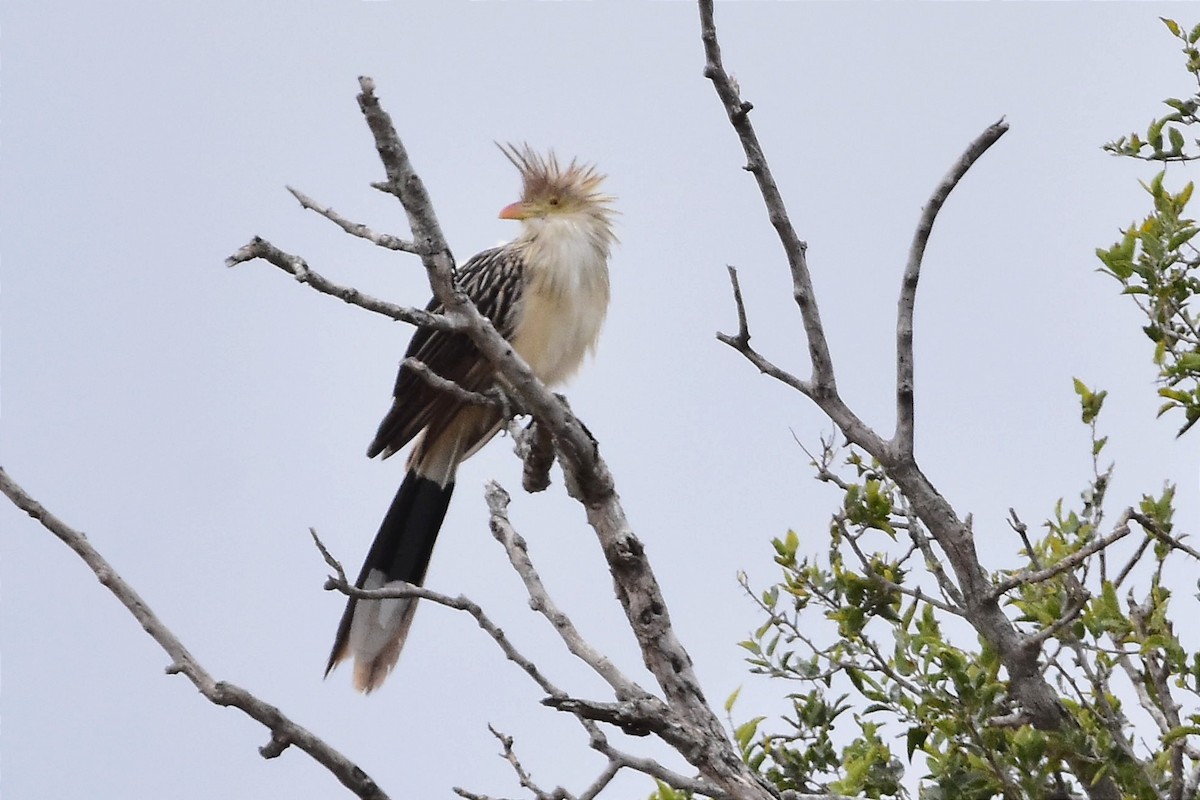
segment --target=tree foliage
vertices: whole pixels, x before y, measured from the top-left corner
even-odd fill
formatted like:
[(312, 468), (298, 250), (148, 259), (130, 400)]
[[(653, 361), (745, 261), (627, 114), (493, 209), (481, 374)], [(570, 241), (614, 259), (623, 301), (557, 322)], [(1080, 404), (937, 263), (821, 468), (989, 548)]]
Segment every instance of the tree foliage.
[(1200, 330), (1190, 302), (1200, 291), (1200, 252), (1191, 242), (1200, 230), (1186, 212), (1195, 184), (1188, 182), (1175, 192), (1166, 187), (1166, 163), (1184, 164), (1200, 158), (1200, 141), (1193, 137), (1189, 145), (1184, 132), (1194, 133), (1200, 121), (1200, 50), (1200, 23), (1187, 32), (1173, 20), (1163, 19), (1164, 24), (1182, 45), (1186, 69), (1199, 89), (1189, 99), (1169, 98), (1163, 102), (1171, 111), (1151, 122), (1144, 134), (1133, 133), (1107, 144), (1104, 149), (1119, 156), (1164, 163), (1164, 168), (1143, 186), (1151, 197), (1153, 208), (1140, 223), (1132, 223), (1122, 231), (1122, 238), (1108, 248), (1096, 249), (1104, 271), (1116, 279), (1146, 317), (1145, 334), (1154, 344), (1154, 363), (1159, 368), (1160, 394), (1164, 399), (1160, 414), (1179, 408), (1185, 415), (1181, 435), (1200, 420)]
[[(1174, 487), (1166, 484), (1116, 512), (1107, 493), (1114, 467), (1103, 460), (1107, 440), (1099, 428), (1106, 393), (1074, 380), (1082, 422), (1091, 432), (1092, 475), (1073, 501), (1059, 500), (1036, 533), (1011, 511), (1018, 567), (985, 572), (993, 591), (985, 601), (1000, 604), (1036, 657), (1036, 666), (1057, 691), (1068, 721), (1057, 728), (1033, 724), (1013, 692), (1008, 671), (993, 647), (964, 622), (971, 599), (963, 594), (910, 500), (885, 467), (845, 441), (825, 440), (812, 459), (817, 478), (838, 490), (840, 505), (830, 521), (828, 551), (820, 557), (804, 554), (801, 537), (792, 531), (772, 542), (780, 580), (763, 590), (741, 583), (763, 612), (764, 622), (742, 643), (752, 673), (792, 683), (786, 712), (775, 719), (756, 717), (730, 724), (744, 759), (777, 790), (875, 798), (920, 796), (926, 798), (1063, 798), (1086, 792), (1104, 779), (1126, 798), (1194, 798), (1200, 788), (1200, 654), (1181, 642), (1171, 615), (1174, 592), (1165, 577), (1170, 565), (1200, 557), (1174, 530)], [(1113, 247), (1097, 250), (1103, 268), (1144, 311), (1165, 401), (1159, 414), (1178, 408), (1186, 417), (1181, 434), (1200, 419), (1200, 329), (1189, 305), (1200, 290), (1200, 254), (1191, 242), (1199, 229), (1185, 213), (1194, 185), (1171, 190), (1163, 171), (1144, 184), (1154, 207), (1142, 222), (1131, 224)], [(1120, 138), (1104, 148), (1119, 156), (1179, 165), (1200, 157), (1200, 140), (1188, 143), (1185, 132), (1200, 121), (1200, 90), (1192, 98), (1164, 100), (1170, 111), (1142, 133)], [(1162, 20), (1183, 47), (1188, 72), (1200, 87), (1200, 24), (1187, 31), (1173, 20)], [(736, 709), (736, 692), (725, 705), (731, 716)], [(680, 796), (659, 787), (659, 800)]]

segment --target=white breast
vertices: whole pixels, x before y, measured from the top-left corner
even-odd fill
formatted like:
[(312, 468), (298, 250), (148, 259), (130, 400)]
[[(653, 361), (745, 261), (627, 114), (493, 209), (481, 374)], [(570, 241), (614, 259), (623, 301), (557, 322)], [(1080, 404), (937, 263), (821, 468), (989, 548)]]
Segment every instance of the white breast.
[(585, 355), (595, 347), (606, 313), (609, 300), (609, 284), (607, 266), (607, 249), (581, 224), (569, 218), (545, 226), (528, 243), (526, 254), (526, 281), (520, 318), (512, 340), (513, 346), (540, 379), (548, 385), (559, 384), (573, 375), (581, 365)]

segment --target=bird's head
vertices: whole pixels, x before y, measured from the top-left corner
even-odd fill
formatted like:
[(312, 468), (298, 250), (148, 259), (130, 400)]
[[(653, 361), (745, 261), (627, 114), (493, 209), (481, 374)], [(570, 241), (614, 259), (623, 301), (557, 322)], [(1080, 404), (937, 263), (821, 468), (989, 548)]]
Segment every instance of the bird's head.
[(552, 151), (543, 157), (527, 145), (517, 146), (509, 144), (498, 146), (521, 173), (523, 184), (521, 199), (501, 210), (499, 217), (521, 221), (526, 235), (535, 235), (548, 226), (555, 227), (560, 223), (583, 228), (606, 249), (615, 239), (611, 227), (611, 218), (616, 212), (611, 208), (612, 198), (599, 190), (604, 178), (593, 166), (581, 164), (574, 160), (565, 166), (560, 165)]

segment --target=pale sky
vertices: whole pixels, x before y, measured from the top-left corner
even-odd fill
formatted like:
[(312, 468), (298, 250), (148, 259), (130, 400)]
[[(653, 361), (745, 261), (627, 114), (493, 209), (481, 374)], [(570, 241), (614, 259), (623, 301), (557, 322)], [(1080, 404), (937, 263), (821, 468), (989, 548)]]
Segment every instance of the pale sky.
[[(734, 135), (703, 72), (696, 8), (690, 3), (341, 2), (55, 3), (9, 0), (2, 9), (0, 462), (26, 490), (90, 539), (215, 676), (256, 692), (356, 760), (393, 797), (450, 797), (452, 785), (491, 795), (521, 796), (486, 723), (512, 735), (526, 766), (543, 786), (582, 790), (603, 766), (574, 720), (538, 706), (539, 692), (464, 615), (425, 604), (394, 675), (368, 698), (352, 692), (346, 669), (321, 680), (343, 598), (321, 591), (326, 569), (306, 534), (313, 525), (353, 574), (403, 473), (403, 461), (364, 458), (411, 330), (318, 294), (262, 262), (225, 270), (222, 260), (257, 233), (329, 277), (398, 303), (424, 305), (429, 291), (419, 261), (351, 238), (295, 203), (285, 183), (381, 231), (407, 235), (399, 205), (368, 186), (383, 173), (355, 101), (358, 75), (371, 75), (433, 197), (444, 230), (459, 260), (515, 234), (497, 211), (517, 197), (518, 178), (492, 141), (520, 141), (599, 164), (620, 204), (610, 317), (596, 357), (568, 389), (573, 407), (599, 439), (631, 521), (646, 546), (713, 705), (744, 684), (738, 717), (780, 713), (779, 688), (748, 677), (737, 643), (760, 621), (734, 580), (742, 569), (761, 587), (776, 577), (769, 540), (795, 528), (815, 555), (840, 497), (816, 483), (794, 438), (813, 446), (830, 425), (806, 400), (763, 377), (713, 336), (736, 325), (725, 265), (739, 265), (756, 346), (779, 364), (808, 375), (787, 269)], [(985, 567), (1014, 566), (1018, 543), (1002, 520), (1009, 505), (1034, 525), (1084, 486), (1091, 464), (1070, 378), (1110, 390), (1102, 425), (1118, 464), (1114, 508), (1178, 481), (1181, 529), (1197, 527), (1196, 435), (1176, 443), (1177, 418), (1156, 422), (1153, 372), (1137, 315), (1092, 255), (1146, 208), (1136, 179), (1154, 171), (1104, 155), (1099, 146), (1160, 114), (1159, 100), (1192, 91), (1159, 13), (1193, 25), (1188, 5), (720, 3), (716, 14), (727, 66), (739, 81), (809, 257), (844, 396), (862, 417), (890, 433), (895, 298), (913, 226), (930, 191), (973, 136), (1004, 115), (1013, 126), (950, 198), (929, 245), (917, 308), (917, 457), (960, 514), (973, 513)], [(0, 788), (6, 800), (64, 798), (346, 797), (336, 781), (296, 749), (266, 762), (255, 751), (269, 736), (256, 722), (203, 701), (183, 677), (162, 674), (168, 659), (69, 550), (6, 503), (1, 503)], [(564, 656), (487, 531), (481, 483), (496, 477), (515, 495), (511, 516), (556, 600), (631, 674), (644, 675), (590, 529), (560, 487), (526, 498), (508, 440), (497, 440), (463, 468), (427, 585), (474, 599), (567, 691), (603, 700), (603, 686)], [(645, 796), (649, 779), (625, 778), (612, 796)], [(1192, 591), (1182, 591), (1174, 611), (1196, 613)]]

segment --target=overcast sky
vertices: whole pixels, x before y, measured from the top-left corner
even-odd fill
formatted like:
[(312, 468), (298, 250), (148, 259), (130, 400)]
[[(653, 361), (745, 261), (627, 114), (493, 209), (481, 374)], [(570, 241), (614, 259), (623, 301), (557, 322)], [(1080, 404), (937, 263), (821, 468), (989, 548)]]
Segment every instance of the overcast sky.
[[(713, 337), (736, 324), (724, 265), (740, 266), (756, 345), (779, 363), (808, 375), (788, 274), (735, 137), (703, 72), (693, 3), (306, 2), (60, 3), (11, 0), (3, 5), (0, 463), (39, 501), (84, 532), (214, 675), (255, 691), (352, 757), (394, 797), (449, 797), (451, 785), (508, 797), (521, 793), (485, 724), (507, 731), (539, 783), (580, 791), (601, 767), (575, 722), (538, 706), (539, 692), (463, 614), (423, 606), (397, 670), (378, 694), (358, 697), (345, 670), (321, 679), (343, 600), (321, 590), (326, 569), (306, 534), (313, 525), (354, 572), (402, 475), (403, 461), (364, 458), (411, 330), (318, 294), (262, 262), (226, 270), (222, 260), (256, 234), (306, 258), (316, 271), (398, 303), (423, 305), (429, 292), (419, 261), (352, 239), (295, 203), (285, 183), (379, 230), (406, 235), (400, 206), (367, 185), (383, 175), (355, 101), (357, 75), (371, 75), (434, 199), (445, 232), (459, 260), (515, 234), (497, 211), (516, 198), (520, 181), (492, 141), (525, 142), (599, 164), (621, 208), (610, 317), (596, 357), (568, 389), (573, 406), (601, 442), (631, 521), (647, 548), (712, 703), (745, 683), (739, 717), (782, 711), (769, 700), (783, 690), (749, 680), (736, 642), (760, 621), (734, 581), (740, 568), (761, 586), (776, 576), (769, 539), (796, 528), (811, 553), (825, 552), (827, 519), (840, 498), (816, 483), (794, 438), (813, 446), (830, 425), (801, 397), (769, 381)], [(1003, 114), (1013, 128), (959, 186), (939, 220), (927, 254), (917, 310), (917, 457), (960, 514), (972, 513), (987, 567), (1014, 566), (1017, 543), (1002, 518), (1011, 505), (1033, 524), (1084, 486), (1091, 464), (1070, 378), (1110, 390), (1103, 426), (1119, 464), (1114, 504), (1179, 481), (1181, 528), (1196, 527), (1196, 438), (1174, 441), (1178, 418), (1157, 422), (1149, 341), (1092, 254), (1146, 207), (1136, 179), (1153, 171), (1103, 155), (1102, 142), (1146, 125), (1162, 98), (1192, 91), (1158, 13), (1192, 24), (1185, 4), (719, 4), (717, 18), (727, 66), (739, 81), (809, 257), (844, 396), (860, 415), (889, 433), (895, 296), (913, 225), (928, 194), (970, 140)], [(1, 786), (5, 799), (74, 798), (344, 797), (336, 781), (295, 749), (268, 763), (254, 751), (269, 737), (255, 722), (204, 702), (126, 612), (59, 541), (2, 503)], [(602, 685), (562, 656), (487, 530), (481, 483), (496, 477), (515, 494), (512, 515), (555, 598), (632, 674), (643, 675), (592, 534), (559, 483), (545, 496), (519, 496), (519, 463), (500, 439), (464, 467), (427, 583), (432, 589), (472, 597), (569, 692), (602, 698)], [(651, 784), (633, 777), (614, 796), (642, 796)], [(1177, 596), (1176, 613), (1196, 613), (1190, 590)]]

